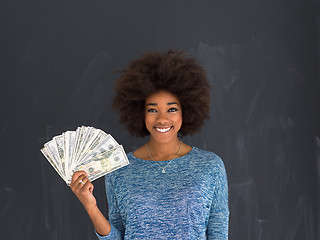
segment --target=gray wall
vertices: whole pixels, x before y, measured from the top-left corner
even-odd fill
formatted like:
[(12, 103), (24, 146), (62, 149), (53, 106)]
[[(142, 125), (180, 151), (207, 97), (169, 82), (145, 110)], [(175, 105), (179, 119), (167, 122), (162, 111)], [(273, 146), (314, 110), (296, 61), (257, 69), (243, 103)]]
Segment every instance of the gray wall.
[[(230, 222), (230, 240), (312, 240), (319, 239), (319, 193), (320, 131), (318, 55), (318, 6), (316, 2), (307, 0), (229, 1), (168, 1), (138, 0), (134, 1), (2, 0), (0, 4), (1, 28), (0, 104), (1, 108), (0, 129), (0, 238), (8, 240), (23, 239), (52, 240), (95, 239), (92, 226), (81, 204), (48, 163), (39, 151), (45, 142), (64, 131), (74, 129), (82, 124), (94, 126), (112, 134), (129, 152), (141, 145), (146, 139), (133, 139), (117, 121), (118, 117), (111, 107), (114, 83), (120, 69), (147, 50), (181, 49), (197, 57), (206, 69), (212, 88), (212, 103), (211, 116), (202, 132), (184, 140), (188, 143), (214, 152), (221, 156), (225, 162), (229, 182)], [(95, 194), (102, 211), (107, 213), (103, 179), (95, 180)]]

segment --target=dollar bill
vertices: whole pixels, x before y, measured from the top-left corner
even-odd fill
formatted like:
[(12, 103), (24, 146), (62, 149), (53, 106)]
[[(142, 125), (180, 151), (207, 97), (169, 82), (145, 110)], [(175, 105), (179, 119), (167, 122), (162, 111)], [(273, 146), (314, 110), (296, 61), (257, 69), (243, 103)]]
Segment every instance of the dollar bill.
[(120, 168), (129, 164), (129, 162), (127, 158), (123, 148), (122, 145), (119, 145), (110, 150), (101, 153), (97, 155), (92, 159), (86, 161), (76, 168), (77, 171), (85, 171), (88, 175), (89, 180), (92, 181), (104, 175)]
[(47, 150), (48, 153), (49, 151), (50, 157), (51, 155), (55, 163), (59, 169), (60, 171), (62, 168), (62, 166), (58, 150), (58, 148), (54, 139), (50, 140), (52, 141), (47, 142), (44, 146)]
[(40, 150), (48, 161), (66, 183), (70, 184), (74, 172), (82, 170), (87, 172), (90, 180), (92, 181), (106, 174), (129, 164), (127, 157), (122, 145), (119, 145), (117, 141), (110, 135), (99, 129), (88, 126), (82, 126), (73, 131), (67, 131), (57, 136), (53, 137), (53, 139), (43, 145), (45, 146)]
[(64, 175), (65, 175), (65, 158), (64, 141), (64, 136), (62, 135), (60, 135), (53, 138), (53, 139), (56, 143), (57, 148), (60, 159), (61, 166), (62, 168), (61, 170)]
[(85, 161), (88, 159), (94, 159), (95, 157), (96, 156), (102, 153), (110, 150), (116, 146), (118, 146), (119, 145), (113, 137), (109, 134), (98, 144), (91, 147), (95, 147), (92, 149), (87, 149), (90, 151), (85, 152), (85, 154), (83, 158), (79, 160), (80, 162), (80, 163)]
[(75, 131), (68, 131), (64, 133), (63, 132), (64, 139), (65, 155), (65, 159), (66, 163), (65, 166), (65, 170), (66, 176), (69, 176), (70, 174), (72, 162), (72, 157), (73, 149), (75, 141), (76, 135)]
[(46, 147), (44, 147), (40, 150), (47, 159), (48, 161), (57, 172), (59, 174), (62, 179), (66, 181), (65, 175), (62, 173), (61, 172), (53, 159), (53, 158), (49, 152)]

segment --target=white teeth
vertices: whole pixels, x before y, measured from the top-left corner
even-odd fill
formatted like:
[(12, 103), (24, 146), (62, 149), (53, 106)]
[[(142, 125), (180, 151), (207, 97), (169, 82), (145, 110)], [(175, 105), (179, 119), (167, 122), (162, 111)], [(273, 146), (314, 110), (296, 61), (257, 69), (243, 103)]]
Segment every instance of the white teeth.
[(170, 126), (169, 128), (156, 128), (156, 130), (163, 133), (169, 131), (170, 130)]

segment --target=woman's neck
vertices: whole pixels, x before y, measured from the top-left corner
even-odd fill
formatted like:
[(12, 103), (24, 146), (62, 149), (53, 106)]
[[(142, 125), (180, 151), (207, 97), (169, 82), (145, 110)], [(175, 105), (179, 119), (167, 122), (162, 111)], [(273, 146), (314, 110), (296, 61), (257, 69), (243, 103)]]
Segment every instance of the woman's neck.
[(181, 145), (180, 141), (177, 137), (171, 141), (164, 143), (160, 143), (151, 138), (149, 140), (146, 147), (149, 149), (150, 157), (153, 160), (160, 161), (169, 160), (177, 156), (177, 155), (181, 149)]

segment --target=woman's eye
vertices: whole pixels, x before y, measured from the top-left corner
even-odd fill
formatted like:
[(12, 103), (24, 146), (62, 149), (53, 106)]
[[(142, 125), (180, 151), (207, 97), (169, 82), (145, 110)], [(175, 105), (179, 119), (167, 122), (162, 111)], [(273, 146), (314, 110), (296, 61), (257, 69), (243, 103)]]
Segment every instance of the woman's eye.
[(155, 112), (157, 111), (154, 109), (149, 109), (146, 111), (152, 113)]
[(167, 111), (170, 112), (175, 112), (179, 110), (176, 108), (171, 108)]

